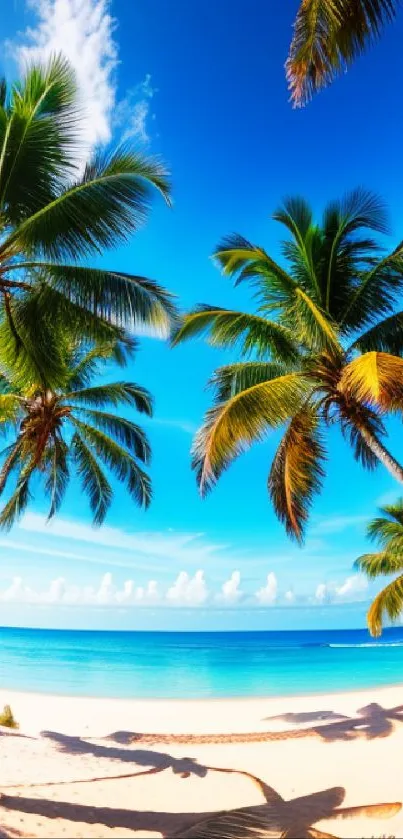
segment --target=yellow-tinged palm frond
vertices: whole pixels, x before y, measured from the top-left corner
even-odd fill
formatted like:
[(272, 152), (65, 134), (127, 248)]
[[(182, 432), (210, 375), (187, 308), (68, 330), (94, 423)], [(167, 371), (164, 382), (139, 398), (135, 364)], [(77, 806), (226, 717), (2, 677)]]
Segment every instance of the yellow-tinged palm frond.
[(0, 394), (0, 431), (2, 423), (8, 423), (16, 420), (21, 406), (21, 398), (17, 395), (13, 393), (8, 393), (4, 394)]
[(382, 590), (377, 596), (369, 608), (367, 615), (367, 620), (370, 633), (374, 636), (378, 636), (381, 634), (384, 620), (386, 616), (393, 622), (399, 617), (403, 609), (403, 575), (401, 575)]
[(395, 552), (386, 550), (378, 553), (365, 554), (361, 556), (355, 561), (354, 566), (357, 570), (364, 572), (370, 579), (383, 575), (397, 573), (403, 570), (403, 551)]
[(306, 399), (312, 388), (312, 382), (298, 372), (293, 372), (254, 385), (212, 408), (207, 412), (204, 425), (196, 436), (193, 447), (193, 463), (201, 493), (205, 494), (215, 483), (222, 472), (235, 457), (247, 449), (253, 442), (263, 439), (268, 430), (279, 426), (294, 414)]
[(294, 26), (294, 32), (286, 67), (287, 77), (294, 105), (300, 106), (309, 101), (313, 94), (331, 82), (337, 74), (363, 52), (367, 45), (377, 39), (386, 23), (395, 17), (398, 5), (398, 0), (301, 0)]
[(319, 429), (319, 419), (314, 409), (310, 407), (305, 407), (293, 417), (275, 455), (270, 472), (268, 483), (269, 492), (278, 518), (284, 523), (288, 534), (301, 541), (303, 533), (303, 528), (308, 516), (309, 508), (314, 494), (320, 491), (325, 472), (322, 465), (326, 456)]
[(387, 353), (373, 351), (360, 356), (345, 366), (340, 381), (340, 389), (347, 395), (359, 401), (371, 403), (386, 411), (403, 410), (403, 359)]

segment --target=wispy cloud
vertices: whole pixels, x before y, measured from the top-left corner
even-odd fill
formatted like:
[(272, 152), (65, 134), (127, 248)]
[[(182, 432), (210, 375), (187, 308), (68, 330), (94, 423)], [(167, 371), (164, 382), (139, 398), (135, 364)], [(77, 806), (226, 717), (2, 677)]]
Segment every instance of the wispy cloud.
[(368, 521), (368, 516), (362, 515), (338, 515), (340, 516), (327, 517), (326, 519), (320, 520), (315, 522), (311, 529), (311, 534), (322, 535), (339, 533), (349, 528), (363, 527)]
[(80, 94), (83, 117), (82, 139), (83, 143), (83, 156), (87, 156), (97, 145), (107, 143), (111, 138), (111, 124), (116, 98), (116, 70), (118, 63), (118, 48), (114, 38), (115, 22), (109, 12), (110, 5), (108, 0), (29, 0), (29, 9), (36, 15), (37, 21), (35, 25), (26, 29), (12, 45), (13, 50), (21, 69), (29, 62), (45, 61), (52, 55), (62, 53), (69, 59), (75, 70)]
[(368, 582), (366, 578), (359, 574), (355, 574), (348, 577), (341, 583), (319, 583), (315, 592), (315, 601), (321, 604), (359, 602), (367, 599), (368, 595)]
[(131, 552), (133, 558), (160, 557), (167, 559), (173, 559), (185, 563), (197, 563), (224, 550), (225, 546), (203, 540), (203, 534), (171, 531), (159, 532), (150, 531), (130, 533), (123, 530), (105, 525), (98, 530), (90, 526), (76, 521), (59, 518), (48, 523), (45, 517), (35, 513), (26, 513), (18, 526), (22, 530), (84, 543), (89, 543), (98, 546)]
[(122, 140), (134, 139), (144, 144), (148, 143), (150, 139), (148, 131), (148, 120), (150, 116), (151, 101), (157, 92), (157, 88), (153, 87), (150, 74), (146, 74), (144, 80), (128, 91), (124, 99), (119, 102), (114, 114), (114, 125), (122, 131)]
[(150, 103), (156, 91), (151, 82), (151, 77), (148, 73), (143, 80), (128, 91), (122, 100), (118, 101), (117, 92), (118, 45), (115, 36), (117, 23), (110, 12), (111, 5), (110, 0), (26, 0), (27, 7), (34, 16), (35, 22), (11, 42), (7, 42), (8, 52), (16, 59), (21, 71), (29, 63), (46, 61), (50, 56), (61, 53), (70, 61), (75, 70), (79, 91), (82, 115), (81, 138), (82, 144), (77, 157), (77, 163), (82, 167), (95, 148), (108, 143), (117, 128), (120, 140), (133, 139), (144, 144), (149, 141), (148, 119), (153, 116), (150, 112)]

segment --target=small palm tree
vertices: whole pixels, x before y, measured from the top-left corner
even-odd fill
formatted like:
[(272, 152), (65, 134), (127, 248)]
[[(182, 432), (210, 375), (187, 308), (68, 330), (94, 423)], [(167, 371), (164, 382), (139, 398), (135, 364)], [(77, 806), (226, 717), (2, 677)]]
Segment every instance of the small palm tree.
[(394, 504), (386, 506), (380, 509), (381, 516), (374, 519), (368, 526), (368, 537), (379, 544), (380, 551), (376, 553), (365, 554), (358, 558), (355, 564), (356, 568), (362, 571), (371, 579), (381, 576), (399, 575), (379, 593), (371, 605), (367, 617), (369, 630), (372, 635), (377, 636), (381, 634), (385, 617), (394, 622), (401, 614), (403, 610), (403, 498)]
[(321, 226), (314, 223), (311, 209), (303, 199), (290, 199), (273, 215), (292, 236), (282, 244), (288, 271), (270, 257), (264, 249), (235, 234), (223, 240), (214, 255), (225, 274), (239, 282), (250, 281), (259, 304), (257, 315), (204, 305), (185, 316), (174, 337), (174, 345), (205, 332), (214, 346), (240, 347), (241, 361), (218, 368), (210, 384), (215, 392), (214, 406), (209, 410), (193, 445), (193, 465), (202, 495), (210, 489), (236, 456), (264, 437), (270, 429), (287, 426), (270, 471), (268, 487), (277, 516), (285, 523), (288, 533), (301, 540), (312, 497), (321, 488), (326, 455), (322, 431), (336, 422), (352, 447), (355, 458), (371, 470), (380, 460), (397, 480), (403, 483), (403, 469), (383, 444), (385, 432), (382, 416), (385, 411), (402, 409), (403, 390), (403, 313), (394, 313), (396, 295), (403, 285), (403, 245), (388, 255), (381, 255), (375, 241), (361, 230), (386, 231), (383, 207), (376, 197), (358, 190), (341, 202), (333, 202), (326, 208)]
[(80, 117), (74, 73), (66, 61), (56, 56), (45, 66), (34, 66), (28, 69), (23, 80), (9, 88), (4, 82), (0, 87), (0, 342), (8, 350), (8, 362), (21, 365), (23, 379), (34, 358), (35, 370), (40, 362), (49, 379), (58, 354), (53, 352), (56, 321), (90, 340), (110, 340), (116, 325), (135, 329), (146, 326), (166, 333), (173, 315), (172, 298), (160, 286), (144, 277), (87, 265), (84, 260), (127, 239), (146, 219), (154, 190), (158, 191), (168, 203), (170, 191), (166, 171), (160, 162), (121, 146), (114, 153), (98, 154), (80, 171), (76, 165), (80, 128)]
[(359, 56), (369, 44), (377, 40), (385, 24), (395, 18), (399, 4), (398, 0), (301, 0), (294, 26), (294, 32), (286, 65), (287, 76), (291, 92), (291, 97), (295, 105), (302, 105), (310, 99), (314, 93), (332, 81), (334, 77)]
[[(102, 524), (112, 500), (112, 488), (104, 471), (104, 467), (126, 486), (130, 496), (140, 506), (147, 507), (151, 499), (151, 486), (149, 477), (142, 467), (150, 462), (150, 447), (146, 436), (141, 427), (115, 413), (119, 407), (133, 407), (149, 416), (152, 414), (152, 401), (149, 393), (137, 384), (125, 381), (116, 381), (109, 384), (92, 384), (93, 379), (107, 359), (123, 364), (132, 348), (125, 338), (120, 344), (111, 344), (88, 349), (76, 345), (65, 351), (64, 358), (64, 387), (56, 389), (38, 374), (37, 381), (24, 389), (11, 373), (0, 376), (0, 422), (5, 432), (14, 436), (13, 442), (1, 453), (3, 462), (0, 472), (0, 495), (4, 492), (15, 473), (16, 481), (10, 497), (0, 513), (0, 527), (10, 528), (26, 507), (30, 499), (30, 487), (36, 475), (42, 478), (45, 494), (50, 499), (49, 518), (53, 517), (61, 505), (72, 470), (81, 480), (83, 490), (88, 496), (95, 524)], [(109, 406), (114, 412), (103, 410)]]

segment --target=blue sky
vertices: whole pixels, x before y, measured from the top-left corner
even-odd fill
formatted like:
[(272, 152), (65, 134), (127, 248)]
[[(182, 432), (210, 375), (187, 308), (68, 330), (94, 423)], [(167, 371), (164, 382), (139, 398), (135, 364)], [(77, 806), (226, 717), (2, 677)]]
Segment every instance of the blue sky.
[[(0, 60), (9, 78), (27, 57), (39, 57), (64, 49), (76, 67), (88, 113), (86, 140), (88, 148), (128, 135), (148, 152), (161, 154), (172, 172), (174, 207), (170, 210), (157, 200), (149, 223), (128, 245), (103, 256), (104, 265), (150, 276), (176, 293), (183, 308), (202, 302), (249, 309), (253, 304), (246, 288), (233, 290), (208, 258), (218, 240), (227, 233), (238, 231), (278, 256), (278, 229), (270, 216), (285, 194), (303, 194), (319, 213), (325, 202), (360, 184), (381, 193), (390, 208), (392, 227), (391, 247), (402, 237), (401, 97), (403, 68), (396, 60), (403, 32), (403, 16), (368, 54), (302, 111), (289, 106), (283, 67), (297, 2), (257, 0), (220, 0), (219, 4), (182, 0), (113, 1), (91, 0), (14, 0), (2, 22)], [(45, 525), (39, 496), (19, 526), (1, 536), (0, 590), (1, 624), (125, 628), (277, 628), (362, 626), (368, 601), (375, 589), (351, 571), (354, 558), (366, 549), (365, 524), (379, 502), (399, 494), (386, 472), (362, 473), (336, 431), (330, 436), (330, 458), (324, 491), (315, 505), (305, 547), (300, 550), (287, 540), (269, 505), (266, 489), (267, 470), (278, 438), (274, 434), (237, 462), (206, 501), (200, 501), (189, 466), (192, 435), (209, 403), (204, 383), (226, 356), (199, 341), (171, 351), (163, 342), (145, 338), (130, 375), (153, 390), (157, 413), (148, 428), (153, 447), (154, 504), (145, 515), (132, 506), (119, 488), (106, 527), (94, 531), (78, 485), (73, 483), (61, 514), (51, 527)], [(394, 454), (403, 457), (400, 427), (390, 429)]]

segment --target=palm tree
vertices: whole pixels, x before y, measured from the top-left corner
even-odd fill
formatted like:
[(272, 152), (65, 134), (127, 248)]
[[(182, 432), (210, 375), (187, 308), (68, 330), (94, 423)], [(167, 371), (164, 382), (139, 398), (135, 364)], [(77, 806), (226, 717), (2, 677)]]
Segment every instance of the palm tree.
[(386, 24), (395, 18), (399, 4), (398, 0), (301, 0), (294, 26), (294, 32), (286, 65), (286, 70), (293, 103), (297, 106), (303, 105), (320, 89), (332, 81), (334, 77), (355, 60), (365, 49), (367, 45), (377, 40)]
[(371, 605), (367, 615), (367, 620), (370, 633), (375, 636), (379, 636), (382, 631), (384, 619), (386, 615), (391, 621), (395, 621), (403, 611), (403, 499), (399, 499), (395, 504), (388, 505), (380, 509), (381, 516), (374, 519), (369, 525), (367, 531), (369, 538), (378, 543), (380, 550), (376, 553), (364, 554), (356, 560), (355, 567), (365, 573), (371, 579), (383, 576), (398, 574), (398, 576), (379, 593)]
[[(72, 469), (80, 479), (83, 490), (88, 496), (95, 524), (101, 525), (112, 501), (113, 491), (103, 467), (126, 485), (129, 494), (136, 504), (146, 508), (151, 500), (151, 486), (149, 477), (142, 467), (150, 463), (150, 447), (143, 429), (128, 419), (116, 414), (117, 409), (124, 407), (134, 408), (150, 417), (152, 413), (152, 400), (149, 393), (138, 385), (124, 380), (92, 385), (93, 378), (101, 372), (101, 365), (110, 359), (123, 365), (134, 346), (124, 337), (120, 342), (90, 348), (77, 344), (66, 347), (63, 354), (64, 386), (56, 389), (38, 372), (37, 380), (28, 387), (20, 388), (19, 377), (3, 370), (0, 380), (0, 422), (5, 433), (13, 435), (14, 439), (2, 452), (2, 466), (0, 470), (0, 495), (6, 489), (16, 473), (15, 485), (10, 497), (0, 513), (0, 526), (8, 529), (26, 508), (31, 496), (31, 485), (36, 476), (42, 479), (45, 494), (50, 500), (49, 519), (60, 509)], [(68, 342), (59, 335), (59, 346)]]
[(385, 448), (383, 414), (403, 407), (403, 312), (395, 312), (395, 297), (403, 285), (403, 244), (385, 256), (365, 231), (386, 232), (386, 218), (381, 201), (371, 194), (357, 190), (341, 201), (327, 205), (321, 225), (315, 225), (310, 207), (302, 198), (287, 199), (274, 216), (292, 236), (281, 245), (288, 268), (281, 267), (264, 249), (235, 234), (220, 243), (214, 255), (223, 272), (238, 282), (251, 282), (259, 305), (257, 315), (203, 305), (186, 315), (173, 338), (174, 345), (205, 332), (214, 346), (240, 348), (241, 361), (218, 368), (210, 383), (214, 391), (214, 403), (195, 439), (193, 449), (193, 464), (202, 495), (212, 488), (233, 459), (270, 431), (288, 424), (272, 464), (267, 486), (277, 515), (290, 534), (300, 540), (314, 494), (321, 488), (326, 457), (323, 435), (325, 428), (337, 423), (361, 465), (372, 470), (380, 460), (398, 482), (403, 482), (403, 468)]
[(24, 79), (10, 88), (3, 82), (0, 90), (0, 342), (8, 351), (8, 362), (20, 365), (24, 381), (33, 358), (35, 368), (40, 364), (50, 378), (57, 355), (52, 352), (55, 321), (68, 325), (70, 330), (90, 339), (111, 340), (116, 326), (124, 326), (134, 330), (146, 326), (167, 333), (174, 311), (171, 296), (158, 285), (144, 277), (87, 265), (87, 258), (126, 240), (146, 220), (154, 190), (158, 191), (168, 204), (170, 190), (166, 171), (161, 163), (123, 146), (111, 153), (97, 153), (81, 172), (76, 163), (81, 124), (74, 73), (65, 59), (56, 56), (47, 65), (28, 68)]

